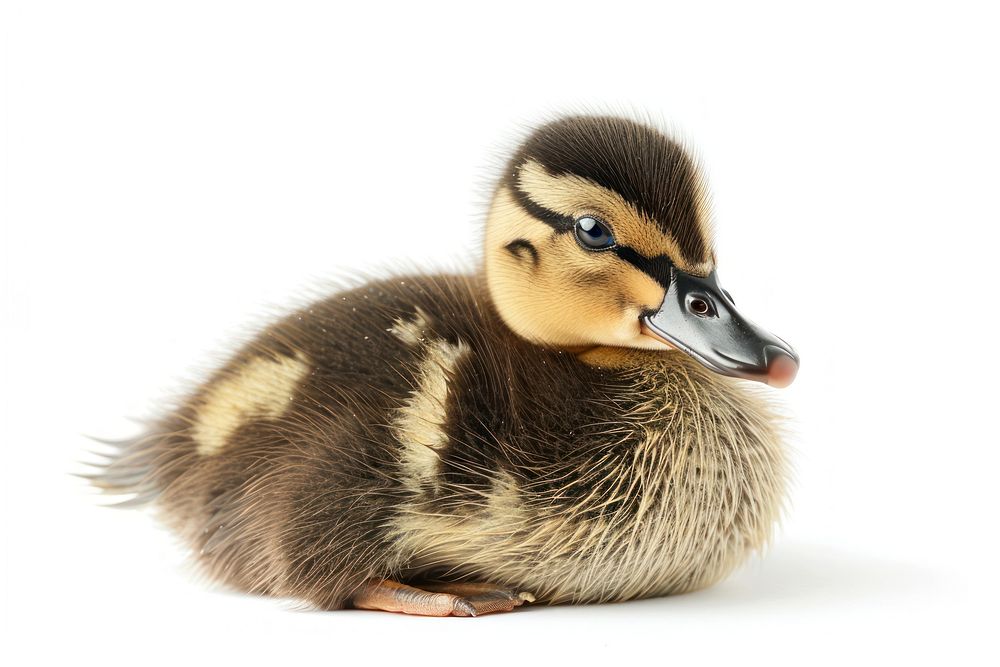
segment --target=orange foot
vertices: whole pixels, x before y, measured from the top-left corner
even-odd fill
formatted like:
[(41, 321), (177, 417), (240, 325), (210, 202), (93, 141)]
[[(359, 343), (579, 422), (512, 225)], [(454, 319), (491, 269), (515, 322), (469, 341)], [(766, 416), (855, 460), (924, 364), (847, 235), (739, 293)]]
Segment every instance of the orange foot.
[(421, 589), (390, 580), (371, 580), (352, 599), (353, 606), (361, 609), (380, 610), (427, 616), (476, 616), (490, 613), (510, 611), (526, 602), (533, 602), (535, 598), (531, 593), (485, 583), (444, 583), (424, 584)]

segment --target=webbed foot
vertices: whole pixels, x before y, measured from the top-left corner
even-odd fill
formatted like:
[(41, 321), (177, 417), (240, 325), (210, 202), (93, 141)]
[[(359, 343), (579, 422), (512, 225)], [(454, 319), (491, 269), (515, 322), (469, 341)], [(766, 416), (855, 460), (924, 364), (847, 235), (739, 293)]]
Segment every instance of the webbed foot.
[(418, 588), (390, 580), (372, 580), (352, 597), (352, 605), (357, 608), (388, 611), (427, 616), (475, 616), (497, 612), (510, 611), (526, 602), (534, 602), (534, 596), (530, 593), (496, 585), (481, 583), (430, 583)]

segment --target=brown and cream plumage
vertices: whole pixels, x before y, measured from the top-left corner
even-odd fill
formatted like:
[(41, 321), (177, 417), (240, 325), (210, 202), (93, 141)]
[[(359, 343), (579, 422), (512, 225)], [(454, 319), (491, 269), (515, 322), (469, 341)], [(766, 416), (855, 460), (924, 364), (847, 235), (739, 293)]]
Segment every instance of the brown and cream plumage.
[(484, 270), (472, 275), (413, 275), (377, 281), (330, 296), (270, 326), (142, 438), (123, 444), (93, 481), (108, 492), (134, 495), (132, 503), (153, 505), (213, 577), (243, 591), (298, 599), (325, 609), (353, 606), (438, 615), (469, 615), (510, 609), (524, 602), (575, 603), (632, 599), (688, 591), (720, 580), (768, 537), (782, 501), (785, 464), (775, 416), (754, 387), (727, 374), (784, 386), (793, 378), (798, 359), (786, 344), (744, 320), (717, 281), (705, 187), (696, 165), (682, 146), (657, 130), (629, 120), (586, 116), (565, 118), (538, 128), (516, 152), (498, 185), (487, 217)]

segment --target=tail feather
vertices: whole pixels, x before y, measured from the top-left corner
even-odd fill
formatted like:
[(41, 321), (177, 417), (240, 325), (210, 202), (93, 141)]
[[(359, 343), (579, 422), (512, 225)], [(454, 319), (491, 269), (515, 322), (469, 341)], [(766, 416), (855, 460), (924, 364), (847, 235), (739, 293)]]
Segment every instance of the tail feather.
[(99, 461), (84, 464), (95, 471), (73, 474), (79, 478), (84, 479), (103, 494), (115, 496), (131, 496), (108, 505), (117, 508), (132, 508), (144, 506), (155, 500), (159, 493), (159, 486), (155, 476), (156, 439), (147, 434), (137, 438), (122, 440), (109, 440), (90, 437), (89, 439), (114, 451), (90, 451), (91, 456)]

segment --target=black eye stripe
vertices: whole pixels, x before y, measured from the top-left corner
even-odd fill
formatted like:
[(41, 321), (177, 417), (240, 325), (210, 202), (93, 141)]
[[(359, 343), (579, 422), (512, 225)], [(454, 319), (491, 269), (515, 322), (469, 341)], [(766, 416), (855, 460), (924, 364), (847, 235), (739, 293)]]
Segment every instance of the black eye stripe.
[[(665, 254), (651, 258), (644, 256), (628, 246), (614, 245), (607, 249), (645, 273), (666, 289), (670, 284), (673, 267), (673, 263)], [(515, 185), (511, 183), (510, 190), (518, 206), (534, 217), (548, 225), (558, 232), (566, 232), (575, 228), (575, 221), (572, 217), (564, 216), (556, 213), (535, 203), (525, 192)]]
[(651, 277), (666, 289), (670, 284), (673, 267), (673, 263), (665, 254), (651, 258), (642, 255), (630, 247), (621, 245), (610, 248), (618, 257), (631, 264)]

